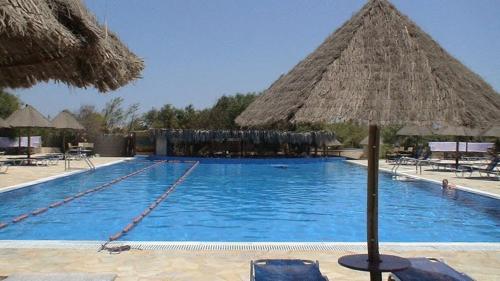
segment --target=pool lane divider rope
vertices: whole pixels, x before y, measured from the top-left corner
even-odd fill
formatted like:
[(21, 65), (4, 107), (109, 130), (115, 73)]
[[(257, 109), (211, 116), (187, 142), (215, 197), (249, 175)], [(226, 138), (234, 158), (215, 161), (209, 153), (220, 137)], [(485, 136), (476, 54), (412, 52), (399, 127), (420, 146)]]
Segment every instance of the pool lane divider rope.
[(106, 246), (111, 242), (120, 239), (122, 236), (130, 231), (136, 226), (157, 207), (173, 192), (175, 191), (176, 187), (183, 183), (186, 179), (199, 165), (199, 161), (183, 161), (183, 163), (193, 163), (179, 178), (166, 189), (164, 193), (163, 193), (141, 213), (133, 219), (131, 223), (127, 224), (122, 230), (115, 234), (109, 237), (108, 241), (102, 245), (101, 250), (115, 251), (113, 249)]
[[(172, 162), (167, 160), (163, 160), (148, 166), (126, 175), (115, 179), (107, 183), (101, 185), (94, 188), (89, 189), (72, 196), (67, 197), (60, 201), (55, 202), (51, 204), (47, 207), (41, 208), (35, 210), (18, 216), (11, 220), (12, 223), (18, 223), (26, 219), (31, 216), (36, 216), (40, 215), (44, 213), (50, 209), (56, 208), (68, 203), (76, 199), (86, 195), (104, 190), (112, 185), (131, 177), (157, 166), (167, 162)], [(0, 223), (0, 229), (7, 227), (9, 223)]]

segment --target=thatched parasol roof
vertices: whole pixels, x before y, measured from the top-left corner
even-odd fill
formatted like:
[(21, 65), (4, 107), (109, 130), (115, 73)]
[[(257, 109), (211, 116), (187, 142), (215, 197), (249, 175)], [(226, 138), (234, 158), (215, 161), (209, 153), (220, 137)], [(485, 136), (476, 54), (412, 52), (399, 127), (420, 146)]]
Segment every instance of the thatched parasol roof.
[(85, 129), (75, 118), (69, 111), (65, 110), (61, 112), (51, 121), (51, 124), (54, 128), (59, 129), (81, 130)]
[(482, 131), (485, 131), (478, 128), (470, 128), (462, 126), (458, 126), (446, 125), (434, 130), (434, 134), (438, 135), (449, 136), (480, 136)]
[(52, 127), (48, 119), (47, 119), (39, 112), (33, 107), (27, 104), (25, 107), (16, 111), (9, 116), (6, 121), (9, 124), (13, 127), (18, 128), (48, 128)]
[(136, 56), (111, 32), (99, 24), (95, 18), (84, 6), (80, 0), (4, 0), (0, 5), (0, 87), (30, 87), (41, 81), (55, 80), (70, 85), (83, 88), (92, 86), (103, 92), (116, 89), (139, 77), (140, 73), (144, 67), (143, 61)]
[(496, 126), (494, 126), (492, 127), (482, 134), (483, 136), (496, 137), (500, 138), (500, 125)]
[(402, 124), (431, 125), (434, 121), (461, 126), (473, 126), (477, 124), (494, 123), (500, 119), (500, 96), (491, 86), (444, 50), (427, 34), (386, 0), (370, 0), (360, 11), (328, 38), (311, 54), (275, 82), (244, 111), (235, 121), (243, 127), (270, 126), (279, 124), (352, 121), (357, 123), (385, 125), (390, 124)]
[(429, 126), (410, 125), (412, 124), (408, 125), (407, 125), (400, 129), (397, 133), (397, 135), (406, 136), (429, 136), (434, 134), (431, 127)]
[(8, 128), (10, 127), (9, 123), (8, 123), (4, 120), (1, 118), (0, 119), (0, 128)]

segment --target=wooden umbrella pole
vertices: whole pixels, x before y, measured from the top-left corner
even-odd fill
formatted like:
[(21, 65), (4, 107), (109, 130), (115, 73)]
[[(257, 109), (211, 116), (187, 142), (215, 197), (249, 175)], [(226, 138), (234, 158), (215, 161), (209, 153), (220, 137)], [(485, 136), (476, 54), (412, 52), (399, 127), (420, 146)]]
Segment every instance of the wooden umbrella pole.
[[(369, 263), (374, 264), (380, 263), (380, 259), (378, 235), (378, 183), (379, 161), (380, 130), (377, 125), (369, 125), (368, 162), (367, 200), (367, 242)], [(374, 272), (370, 272), (371, 281), (381, 281), (382, 279), (381, 272)]]
[(369, 129), (368, 146), (368, 170), (367, 193), (367, 242), (368, 254), (363, 254), (349, 255), (339, 258), (339, 264), (348, 268), (370, 272), (370, 281), (382, 281), (382, 272), (391, 272), (403, 270), (410, 266), (410, 262), (406, 259), (390, 255), (380, 255), (379, 251), (378, 230), (378, 182), (379, 160), (380, 134), (380, 128), (376, 125), (370, 125)]
[(61, 131), (62, 135), (62, 151), (64, 155), (66, 152), (66, 140), (65, 135), (65, 131), (64, 129)]
[(457, 136), (456, 141), (456, 146), (455, 163), (455, 167), (457, 170), (459, 165), (460, 151), (460, 140)]
[(31, 153), (30, 149), (31, 145), (31, 130), (32, 129), (28, 128), (27, 133), (28, 138), (27, 143), (27, 158), (30, 159), (31, 157)]
[(19, 129), (18, 132), (18, 153), (16, 154), (21, 155), (21, 142), (22, 138), (21, 129)]

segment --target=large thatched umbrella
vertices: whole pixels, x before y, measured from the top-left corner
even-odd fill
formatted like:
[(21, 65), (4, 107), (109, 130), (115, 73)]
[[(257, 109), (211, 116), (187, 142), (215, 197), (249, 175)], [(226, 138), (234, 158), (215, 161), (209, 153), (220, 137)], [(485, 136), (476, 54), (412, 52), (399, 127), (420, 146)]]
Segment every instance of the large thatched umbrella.
[(0, 119), (0, 128), (9, 128), (10, 126), (10, 124), (6, 122), (6, 121), (1, 118)]
[(434, 40), (386, 0), (370, 0), (357, 14), (330, 36), (316, 50), (297, 65), (287, 74), (279, 78), (235, 120), (243, 127), (268, 126), (279, 126), (285, 124), (350, 121), (369, 125), (368, 189), (367, 230), (368, 254), (343, 257), (339, 262), (343, 265), (356, 269), (370, 271), (372, 280), (381, 280), (381, 272), (400, 269), (408, 265), (407, 261), (379, 255), (378, 238), (378, 170), (380, 125), (410, 124), (431, 126), (435, 121), (457, 126), (474, 126), (478, 124), (493, 123), (500, 119), (500, 96), (488, 84), (441, 48)]
[(428, 136), (434, 134), (431, 127), (429, 126), (423, 126), (413, 125), (409, 124), (411, 125), (407, 125), (400, 129), (397, 133), (397, 135), (404, 136)]
[(455, 159), (455, 167), (458, 168), (460, 159), (460, 137), (469, 137), (480, 136), (482, 131), (485, 131), (479, 126), (474, 127), (476, 128), (472, 128), (464, 126), (455, 126), (447, 124), (446, 125), (442, 125), (433, 132), (437, 135), (448, 136), (454, 136), (456, 144)]
[(500, 125), (496, 125), (498, 126), (493, 126), (487, 130), (487, 131), (482, 134), (482, 136), (493, 137), (495, 137), (500, 138)]
[(51, 124), (54, 128), (59, 129), (60, 129), (62, 134), (63, 140), (62, 139), (63, 145), (63, 152), (66, 152), (65, 133), (66, 130), (76, 131), (83, 130), (85, 129), (68, 110), (64, 110), (58, 114), (51, 122)]
[(10, 124), (12, 127), (20, 129), (27, 129), (28, 140), (27, 151), (27, 155), (29, 159), (31, 156), (30, 150), (31, 142), (31, 129), (36, 128), (51, 128), (52, 126), (48, 119), (47, 119), (33, 107), (27, 104), (25, 107), (16, 111), (11, 115), (7, 118), (6, 122)]
[(92, 86), (103, 92), (116, 89), (139, 77), (144, 66), (142, 60), (135, 56), (124, 44), (120, 42), (116, 35), (99, 24), (95, 18), (84, 6), (80, 0), (38, 0), (34, 1), (18, 0), (6, 0), (0, 6), (0, 87), (30, 87), (41, 81), (55, 80), (70, 85), (82, 88)]

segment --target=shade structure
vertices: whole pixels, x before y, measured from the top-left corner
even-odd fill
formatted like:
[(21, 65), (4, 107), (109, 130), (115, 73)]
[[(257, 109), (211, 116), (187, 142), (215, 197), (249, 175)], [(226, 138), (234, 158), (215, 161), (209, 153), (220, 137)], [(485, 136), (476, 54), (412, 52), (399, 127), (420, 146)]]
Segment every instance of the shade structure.
[(45, 117), (33, 107), (30, 105), (26, 105), (25, 107), (17, 110), (8, 117), (6, 121), (12, 127), (20, 129), (27, 129), (28, 135), (28, 144), (27, 155), (30, 159), (30, 141), (31, 129), (36, 128), (51, 128), (52, 126), (49, 120)]
[(500, 125), (496, 125), (498, 126), (493, 126), (487, 130), (483, 133), (481, 134), (482, 136), (491, 137), (495, 137), (500, 138)]
[(397, 135), (406, 136), (429, 136), (433, 134), (433, 129), (429, 126), (410, 125), (406, 125), (397, 132)]
[(27, 105), (22, 108), (17, 110), (9, 116), (6, 120), (12, 127), (17, 128), (47, 128), (54, 127), (50, 123), (50, 121), (46, 118), (31, 105)]
[(455, 163), (455, 167), (458, 168), (461, 155), (460, 154), (460, 147), (459, 145), (460, 141), (459, 137), (467, 137), (480, 136), (482, 131), (484, 131), (480, 127), (472, 128), (461, 126), (446, 125), (442, 125), (439, 129), (434, 130), (434, 134), (438, 135), (449, 136), (455, 136), (456, 140)]
[(84, 130), (85, 129), (76, 119), (69, 111), (65, 110), (61, 112), (51, 121), (52, 128), (53, 127), (59, 129), (80, 130)]
[(488, 83), (454, 58), (443, 49), (427, 34), (386, 0), (370, 0), (356, 15), (331, 35), (311, 54), (275, 82), (244, 111), (236, 120), (238, 124), (245, 127), (270, 126), (287, 123), (334, 122), (351, 121), (368, 124), (431, 125), (436, 122), (447, 123), (459, 126), (472, 126), (500, 119), (500, 96)]
[(59, 129), (61, 130), (62, 138), (62, 150), (64, 154), (66, 151), (66, 130), (73, 130), (71, 131), (83, 130), (85, 129), (68, 110), (64, 110), (58, 114), (51, 122), (51, 124), (54, 128)]
[(434, 130), (434, 134), (438, 135), (449, 136), (467, 136), (471, 137), (476, 136), (480, 136), (482, 131), (484, 131), (485, 130), (480, 128), (482, 127), (471, 128), (463, 126), (457, 126), (446, 125)]
[[(381, 272), (389, 269), (389, 264), (395, 260), (393, 270), (402, 268), (400, 260), (378, 254), (378, 157), (380, 142), (380, 125), (431, 125), (437, 122), (457, 126), (475, 127), (484, 124), (494, 124), (500, 120), (500, 97), (490, 85), (450, 55), (436, 42), (407, 17), (403, 15), (387, 0), (370, 0), (361, 10), (329, 37), (311, 54), (275, 82), (244, 111), (235, 121), (243, 127), (278, 126), (303, 123), (322, 123), (355, 122), (369, 125), (367, 204), (367, 238), (368, 254), (358, 258), (338, 260), (345, 266), (356, 269), (370, 271), (371, 280), (381, 280)], [(354, 265), (349, 263), (364, 260), (366, 264)]]
[(30, 87), (39, 82), (52, 80), (62, 82), (72, 86), (83, 88), (91, 86), (102, 92), (116, 89), (139, 77), (144, 66), (143, 61), (134, 54), (120, 41), (116, 35), (98, 23), (94, 16), (88, 11), (80, 0), (38, 0), (34, 1), (18, 0), (4, 0), (0, 6), (0, 73), (0, 87)]
[(9, 128), (10, 126), (10, 124), (6, 122), (6, 121), (1, 118), (0, 119), (0, 128)]

